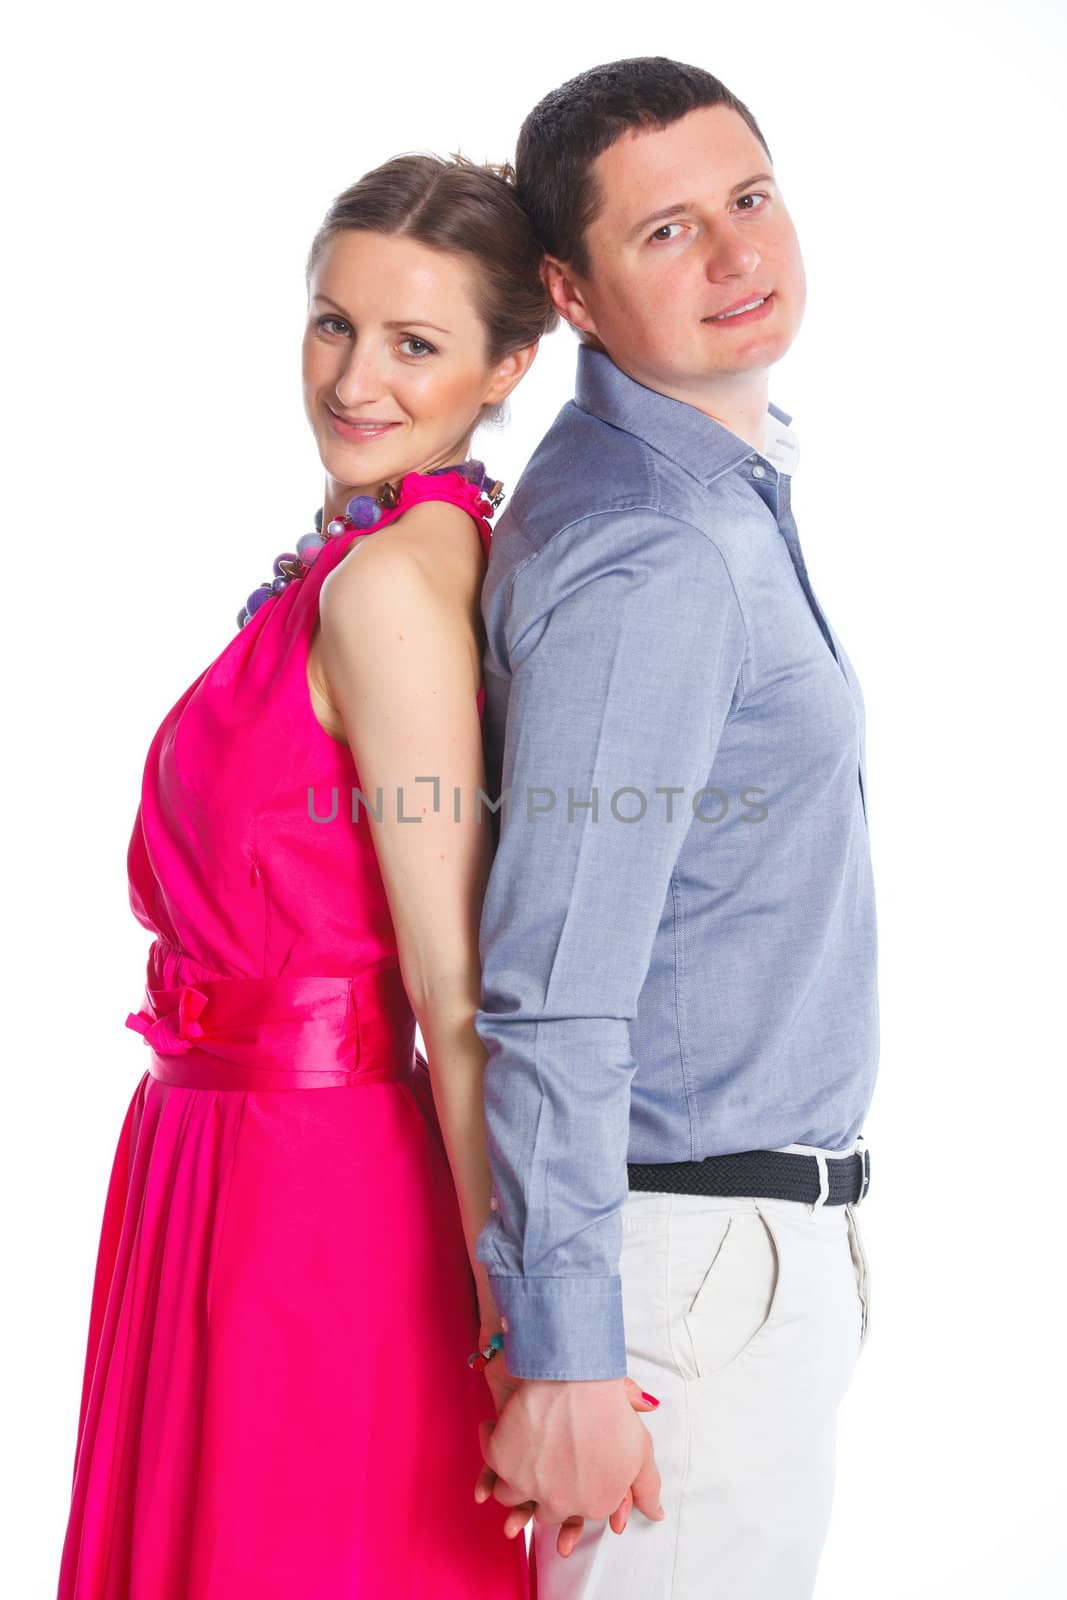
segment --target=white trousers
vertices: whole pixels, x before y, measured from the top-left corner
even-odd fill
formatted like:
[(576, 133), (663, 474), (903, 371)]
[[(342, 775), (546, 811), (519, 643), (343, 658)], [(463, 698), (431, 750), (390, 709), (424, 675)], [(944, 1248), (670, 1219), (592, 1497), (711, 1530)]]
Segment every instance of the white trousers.
[(622, 1209), (621, 1273), (629, 1375), (662, 1402), (656, 1411), (639, 1414), (649, 1429), (662, 1482), (663, 1522), (652, 1523), (635, 1509), (621, 1537), (603, 1521), (587, 1522), (574, 1553), (563, 1559), (554, 1548), (559, 1526), (532, 1524), (531, 1555), (536, 1567), (536, 1600), (811, 1600), (832, 1508), (838, 1404), (850, 1384), (869, 1324), (869, 1268), (854, 1206), (765, 1199), (686, 1196), (631, 1191)]

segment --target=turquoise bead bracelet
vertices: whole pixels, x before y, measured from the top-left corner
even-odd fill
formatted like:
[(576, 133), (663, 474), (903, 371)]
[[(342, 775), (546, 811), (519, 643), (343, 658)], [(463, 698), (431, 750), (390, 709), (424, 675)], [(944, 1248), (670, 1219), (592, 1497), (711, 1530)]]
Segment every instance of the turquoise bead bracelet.
[(489, 1342), (481, 1351), (477, 1351), (468, 1356), (468, 1365), (474, 1370), (482, 1370), (488, 1363), (505, 1346), (502, 1333), (494, 1333)]

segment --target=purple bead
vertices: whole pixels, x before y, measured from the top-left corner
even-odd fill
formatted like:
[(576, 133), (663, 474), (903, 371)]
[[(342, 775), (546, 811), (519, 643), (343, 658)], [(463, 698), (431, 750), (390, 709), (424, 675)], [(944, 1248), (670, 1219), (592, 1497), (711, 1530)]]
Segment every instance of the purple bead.
[(237, 628), (242, 628), (249, 619), (249, 615), (246, 608), (243, 606), (237, 616)]
[(475, 459), (471, 459), (458, 465), (433, 469), (428, 475), (445, 475), (453, 473), (457, 474), (480, 490), (485, 490), (491, 480), (487, 473), (483, 462)]
[(273, 579), (271, 587), (272, 593), (276, 595), (284, 591), (291, 581), (286, 575), (279, 575)]
[(333, 518), (327, 526), (327, 533), (332, 539), (340, 536), (346, 532), (348, 528), (348, 524), (346, 520), (342, 518)]
[(297, 551), (298, 557), (305, 565), (310, 566), (324, 547), (326, 542), (322, 535), (318, 533), (309, 533), (302, 536), (297, 543)]
[(261, 585), (250, 594), (246, 602), (246, 607), (249, 617), (253, 616), (262, 604), (272, 596), (271, 588), (266, 585)]
[(360, 529), (366, 529), (377, 523), (382, 514), (381, 508), (374, 499), (366, 495), (359, 495), (349, 501), (346, 509), (349, 516), (356, 527)]
[(275, 577), (282, 576), (281, 565), (282, 561), (296, 561), (298, 558), (295, 552), (283, 552), (274, 561), (272, 570)]

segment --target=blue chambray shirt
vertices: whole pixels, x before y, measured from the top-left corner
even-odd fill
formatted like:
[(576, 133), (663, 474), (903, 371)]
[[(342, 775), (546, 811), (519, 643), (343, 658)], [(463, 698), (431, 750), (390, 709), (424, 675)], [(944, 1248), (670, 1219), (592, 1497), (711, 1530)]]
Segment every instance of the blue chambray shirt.
[(528, 464), (494, 534), (483, 596), (487, 791), (504, 802), (481, 925), (482, 995), (474, 1025), (487, 1050), (485, 1105), (495, 1199), (476, 1246), (505, 1324), (506, 1363), (515, 1376), (561, 1379), (619, 1378), (627, 1369), (619, 1265), (628, 1162), (665, 1163), (799, 1144), (846, 1150), (862, 1129), (879, 1060), (875, 908), (866, 811), (864, 706), (856, 674), (812, 591), (790, 506), (790, 470), (798, 453), (788, 414), (770, 405), (760, 453), (717, 420), (631, 380), (601, 351), (580, 347), (576, 388)]

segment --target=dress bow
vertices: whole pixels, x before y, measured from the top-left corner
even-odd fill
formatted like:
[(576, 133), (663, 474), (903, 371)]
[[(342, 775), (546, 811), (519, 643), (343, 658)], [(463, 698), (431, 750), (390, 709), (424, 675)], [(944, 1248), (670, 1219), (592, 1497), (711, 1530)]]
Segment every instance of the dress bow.
[(205, 1029), (198, 1020), (208, 1002), (208, 997), (192, 985), (184, 984), (176, 990), (146, 990), (147, 1006), (136, 1013), (129, 1013), (125, 1025), (142, 1034), (146, 1042), (161, 1054), (181, 1054), (193, 1047), (190, 1041), (205, 1036)]

